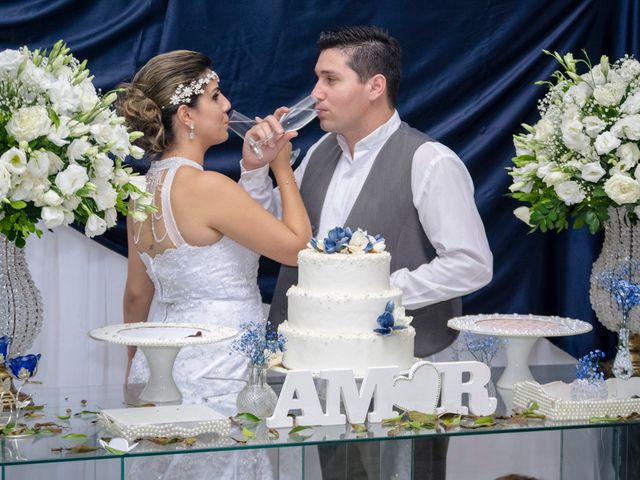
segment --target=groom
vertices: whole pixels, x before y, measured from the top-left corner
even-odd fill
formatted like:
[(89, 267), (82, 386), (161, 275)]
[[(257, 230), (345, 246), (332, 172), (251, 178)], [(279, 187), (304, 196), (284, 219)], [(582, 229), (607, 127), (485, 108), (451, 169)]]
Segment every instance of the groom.
[[(310, 148), (295, 174), (310, 217), (314, 236), (324, 238), (329, 230), (337, 226), (359, 227), (373, 234), (382, 234), (391, 255), (391, 284), (403, 291), (403, 304), (414, 319), (412, 323), (416, 330), (416, 355), (422, 358), (441, 351), (454, 341), (457, 334), (446, 326), (447, 320), (461, 314), (461, 297), (486, 285), (492, 278), (492, 259), (483, 225), (474, 202), (472, 181), (463, 163), (452, 150), (402, 122), (395, 108), (400, 78), (400, 48), (397, 41), (377, 27), (349, 27), (322, 33), (318, 42), (320, 53), (315, 69), (318, 80), (312, 94), (319, 101), (316, 105), (321, 128), (329, 132)], [(241, 182), (245, 189), (274, 213), (279, 214), (279, 193), (273, 190), (266, 166), (243, 164)], [(297, 268), (282, 266), (272, 302), (269, 319), (275, 326), (287, 318), (286, 290), (297, 281)]]
[[(415, 354), (421, 358), (441, 351), (455, 340), (456, 334), (446, 326), (447, 320), (461, 314), (461, 297), (486, 285), (492, 278), (492, 257), (481, 220), (474, 202), (472, 181), (463, 163), (453, 151), (402, 122), (395, 108), (399, 87), (401, 64), (399, 43), (379, 28), (365, 26), (344, 28), (321, 34), (317, 45), (320, 51), (315, 70), (318, 80), (312, 94), (318, 101), (316, 105), (321, 128), (328, 133), (312, 146), (295, 173), (311, 221), (314, 237), (324, 238), (329, 230), (337, 226), (359, 227), (373, 234), (381, 234), (392, 257), (391, 284), (403, 291), (403, 303), (416, 331)], [(268, 168), (258, 163), (242, 165), (241, 183), (251, 195), (276, 214), (280, 213), (279, 196), (267, 175)], [(444, 478), (446, 442), (416, 441), (415, 468), (419, 478)], [(297, 281), (297, 269), (282, 265), (271, 307), (269, 319), (275, 326), (287, 318), (286, 290)], [(334, 478), (332, 469), (344, 463), (337, 449), (322, 445), (320, 450), (325, 478)], [(359, 462), (350, 461), (349, 466), (356, 477), (366, 475)], [(364, 456), (361, 460), (366, 463), (366, 448), (356, 453)]]

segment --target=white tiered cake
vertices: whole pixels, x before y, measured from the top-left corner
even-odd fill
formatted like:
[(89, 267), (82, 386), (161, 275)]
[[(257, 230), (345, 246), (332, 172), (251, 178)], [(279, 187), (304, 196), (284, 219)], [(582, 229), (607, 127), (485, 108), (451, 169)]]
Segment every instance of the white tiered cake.
[[(414, 343), (415, 331), (409, 324), (412, 317), (406, 317), (401, 306), (401, 291), (390, 286), (390, 256), (389, 252), (350, 253), (346, 247), (342, 253), (326, 253), (316, 248), (303, 249), (298, 256), (298, 285), (290, 288), (288, 292), (288, 320), (281, 325), (279, 331), (288, 338), (282, 364), (288, 369), (306, 369), (317, 372), (323, 369), (340, 368), (350, 368), (358, 375), (363, 375), (369, 366), (396, 366), (408, 369), (414, 362)], [(379, 319), (387, 310), (387, 316)], [(359, 230), (353, 236), (358, 237)]]

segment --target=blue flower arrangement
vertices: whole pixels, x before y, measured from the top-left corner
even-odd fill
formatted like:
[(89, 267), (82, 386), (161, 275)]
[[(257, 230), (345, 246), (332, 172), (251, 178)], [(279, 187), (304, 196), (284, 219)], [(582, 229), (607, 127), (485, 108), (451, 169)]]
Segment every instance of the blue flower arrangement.
[(242, 324), (241, 329), (243, 330), (242, 334), (231, 343), (229, 353), (239, 353), (247, 357), (252, 365), (266, 367), (276, 353), (285, 351), (286, 337), (279, 333), (275, 328), (271, 328), (271, 322), (264, 323), (256, 321)]
[(467, 350), (473, 357), (476, 360), (490, 366), (495, 356), (506, 343), (504, 338), (494, 336), (477, 334), (470, 332), (463, 332), (461, 336), (461, 343), (464, 347), (459, 350), (462, 351)]
[(597, 280), (599, 285), (610, 292), (623, 316), (623, 322), (626, 322), (632, 309), (640, 304), (640, 284), (636, 283), (631, 280), (640, 269), (640, 262), (629, 261), (619, 265), (612, 270), (605, 271), (598, 275)]
[(368, 234), (360, 229), (353, 231), (348, 227), (336, 227), (329, 231), (327, 236), (322, 241), (312, 237), (308, 246), (319, 252), (330, 254), (337, 253), (373, 253), (385, 251), (385, 239), (379, 234), (373, 236)]
[(14, 357), (7, 360), (6, 364), (11, 375), (16, 379), (26, 381), (32, 378), (37, 372), (38, 363), (41, 357), (41, 354), (33, 355), (35, 354), (29, 354), (29, 355)]
[(382, 314), (378, 316), (377, 321), (379, 327), (374, 329), (374, 333), (375, 332), (384, 336), (390, 335), (394, 330), (399, 330), (408, 328), (404, 325), (395, 325), (395, 319), (393, 313), (395, 306), (394, 301), (388, 301), (385, 307), (385, 310)]
[(576, 378), (579, 380), (585, 380), (591, 383), (595, 383), (604, 381), (604, 374), (600, 368), (599, 362), (605, 358), (605, 353), (597, 349), (590, 352), (579, 359), (576, 368)]
[(5, 335), (5, 336), (0, 337), (0, 366), (4, 365), (7, 359), (9, 353), (9, 349), (11, 344), (12, 339), (9, 337)]

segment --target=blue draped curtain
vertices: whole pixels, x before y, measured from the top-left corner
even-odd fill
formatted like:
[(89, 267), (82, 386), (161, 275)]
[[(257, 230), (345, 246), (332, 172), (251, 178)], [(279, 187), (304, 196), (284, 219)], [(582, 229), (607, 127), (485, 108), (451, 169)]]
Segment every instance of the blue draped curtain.
[[(402, 118), (455, 150), (466, 164), (475, 182), (477, 201), (494, 255), (495, 269), (493, 283), (465, 299), (465, 313), (490, 312), (552, 314), (588, 320), (595, 326), (592, 334), (557, 339), (555, 343), (576, 356), (596, 347), (611, 349), (613, 336), (598, 323), (589, 304), (588, 283), (591, 265), (599, 251), (602, 239), (583, 230), (552, 234), (527, 234), (527, 227), (513, 217), (512, 210), (519, 204), (505, 196), (510, 180), (505, 171), (514, 153), (511, 137), (523, 123), (536, 121), (536, 101), (545, 91), (533, 82), (546, 78), (557, 66), (552, 58), (542, 54), (542, 49), (579, 53), (583, 48), (595, 62), (604, 53), (614, 60), (626, 53), (638, 55), (640, 46), (640, 0), (486, 0), (417, 1), (243, 0), (232, 2), (197, 0), (103, 0), (88, 2), (77, 0), (20, 0), (0, 3), (0, 48), (49, 47), (58, 39), (65, 39), (78, 59), (87, 58), (97, 86), (106, 91), (127, 80), (154, 54), (174, 49), (194, 49), (209, 55), (222, 79), (221, 87), (237, 109), (248, 115), (263, 114), (305, 96), (314, 85), (315, 41), (321, 31), (349, 24), (371, 24), (387, 29), (403, 46), (403, 76), (397, 108)], [(235, 138), (209, 151), (205, 166), (238, 178), (241, 141)], [(97, 240), (126, 256), (124, 222)], [(270, 298), (278, 265), (263, 259), (261, 266), (260, 284), (266, 301)], [(322, 134), (316, 125), (304, 129), (295, 144), (304, 150)]]

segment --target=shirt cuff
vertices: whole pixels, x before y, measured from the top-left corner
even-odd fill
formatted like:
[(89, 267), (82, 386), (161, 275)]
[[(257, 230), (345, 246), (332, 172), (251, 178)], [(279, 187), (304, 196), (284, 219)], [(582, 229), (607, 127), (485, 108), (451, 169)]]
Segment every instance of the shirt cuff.
[(242, 160), (240, 162), (240, 176), (241, 180), (245, 183), (253, 183), (256, 181), (263, 182), (268, 175), (269, 169), (269, 165), (265, 165), (256, 169), (252, 170), (247, 170), (244, 166)]

